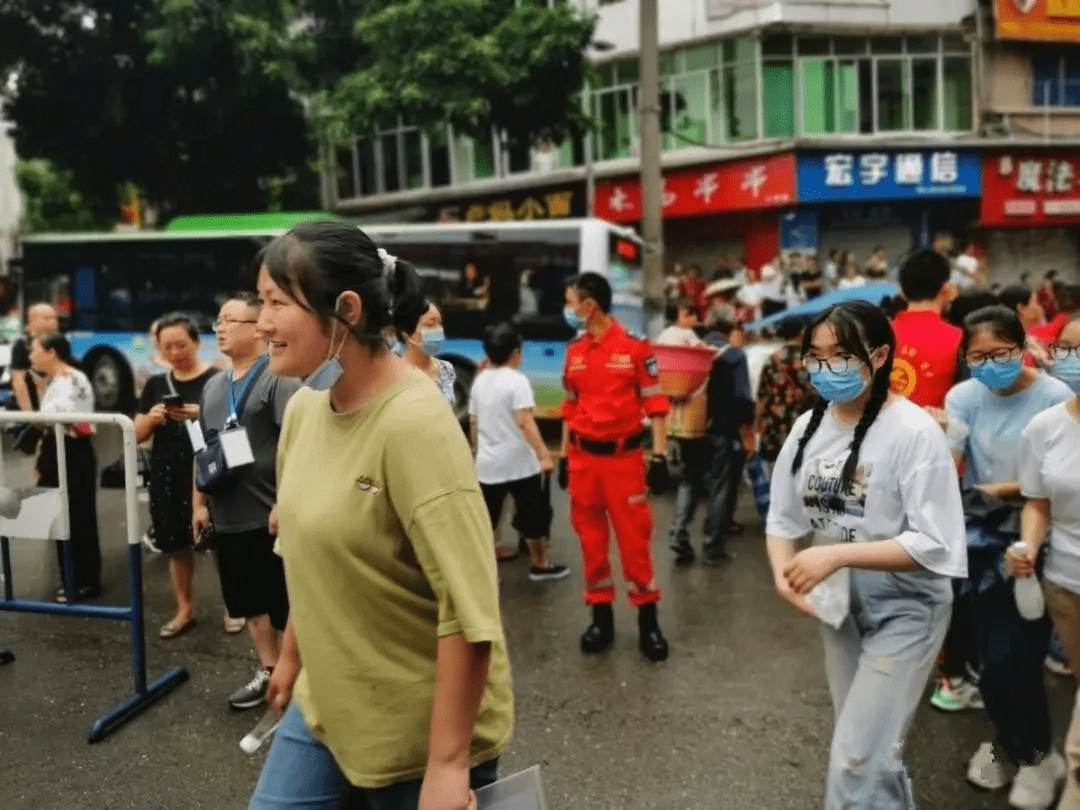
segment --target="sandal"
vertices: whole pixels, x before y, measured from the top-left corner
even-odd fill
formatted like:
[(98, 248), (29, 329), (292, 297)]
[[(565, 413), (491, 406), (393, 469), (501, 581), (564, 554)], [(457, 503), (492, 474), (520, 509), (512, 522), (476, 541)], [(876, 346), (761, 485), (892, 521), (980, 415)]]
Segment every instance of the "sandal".
[(176, 624), (173, 620), (162, 626), (159, 632), (159, 637), (163, 639), (173, 639), (191, 630), (196, 624), (196, 619), (192, 617), (182, 624)]
[(516, 551), (502, 544), (495, 544), (495, 555), (498, 562), (507, 562), (516, 559), (518, 555)]
[(226, 612), (224, 615), (223, 624), (225, 632), (230, 635), (242, 632), (246, 626), (246, 618), (239, 617), (235, 618), (231, 616)]

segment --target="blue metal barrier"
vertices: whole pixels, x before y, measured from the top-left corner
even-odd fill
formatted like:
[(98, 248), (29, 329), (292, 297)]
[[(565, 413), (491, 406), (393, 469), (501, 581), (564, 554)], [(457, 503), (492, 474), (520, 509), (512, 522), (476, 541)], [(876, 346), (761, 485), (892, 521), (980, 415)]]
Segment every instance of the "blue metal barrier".
[[(93, 722), (88, 734), (88, 743), (96, 743), (189, 678), (189, 674), (184, 667), (173, 667), (151, 683), (147, 683), (141, 559), (136, 486), (137, 466), (134, 427), (130, 418), (120, 414), (39, 414), (0, 412), (0, 423), (27, 423), (52, 427), (55, 432), (61, 508), (59, 535), (65, 561), (64, 574), (68, 604), (23, 600), (14, 598), (9, 536), (0, 536), (0, 561), (3, 573), (3, 597), (0, 601), (0, 610), (17, 612), (118, 620), (130, 622), (134, 693)], [(76, 604), (77, 594), (73, 580), (72, 549), (67, 497), (67, 478), (65, 444), (65, 425), (84, 424), (117, 425), (123, 433), (124, 484), (129, 578), (129, 605), (103, 606)], [(14, 655), (9, 648), (0, 646), (0, 663), (14, 661)], [(0, 448), (0, 487), (3, 486), (3, 454)]]

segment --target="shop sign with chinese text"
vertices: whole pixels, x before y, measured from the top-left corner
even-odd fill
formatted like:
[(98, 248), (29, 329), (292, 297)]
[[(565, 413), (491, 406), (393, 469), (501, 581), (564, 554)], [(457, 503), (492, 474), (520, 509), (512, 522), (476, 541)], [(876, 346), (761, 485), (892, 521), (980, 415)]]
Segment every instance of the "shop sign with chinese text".
[(1072, 42), (1080, 41), (1080, 0), (994, 0), (997, 37), (1001, 39), (1034, 40)]
[(559, 186), (526, 188), (510, 191), (498, 195), (469, 199), (439, 207), (436, 219), (442, 222), (521, 221), (583, 217), (586, 212), (583, 182)]
[[(664, 173), (663, 200), (663, 214), (665, 218), (698, 216), (708, 214), (758, 210), (789, 205), (795, 201), (795, 159), (791, 153), (669, 170)], [(623, 223), (640, 221), (642, 205), (640, 179), (636, 177), (599, 181), (596, 187), (595, 216), (612, 222)]]
[(984, 226), (993, 227), (1080, 226), (1080, 152), (1069, 154), (1049, 152), (1035, 153), (989, 152), (984, 156), (981, 219)]
[(952, 197), (977, 197), (980, 193), (980, 160), (977, 151), (960, 149), (902, 150), (863, 151), (845, 150), (800, 152), (798, 156), (798, 181), (799, 201), (805, 203)]

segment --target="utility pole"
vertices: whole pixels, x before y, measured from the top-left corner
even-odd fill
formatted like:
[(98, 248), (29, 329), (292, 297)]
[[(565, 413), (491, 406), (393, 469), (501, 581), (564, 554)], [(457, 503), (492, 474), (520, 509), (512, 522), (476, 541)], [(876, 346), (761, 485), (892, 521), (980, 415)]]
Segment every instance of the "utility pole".
[(642, 234), (644, 242), (643, 258), (646, 330), (653, 335), (663, 314), (663, 235), (659, 87), (658, 0), (640, 0), (640, 84), (638, 96), (640, 131), (640, 163), (642, 198)]

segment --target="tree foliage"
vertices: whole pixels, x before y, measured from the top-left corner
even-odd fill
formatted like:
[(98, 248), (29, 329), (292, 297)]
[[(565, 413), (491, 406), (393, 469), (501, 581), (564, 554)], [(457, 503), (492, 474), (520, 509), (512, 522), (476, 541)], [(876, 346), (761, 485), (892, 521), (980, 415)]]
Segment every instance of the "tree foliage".
[(167, 213), (266, 210), (265, 178), (301, 173), (310, 159), (310, 145), (303, 110), (283, 79), (266, 74), (255, 51), (235, 36), (229, 15), (190, 20), (190, 38), (181, 46), (166, 52), (153, 41), (172, 0), (8, 0), (0, 9), (0, 31), (11, 25), (22, 33), (18, 42), (0, 38), (4, 63), (14, 66), (15, 94), (6, 106), (18, 152), (22, 157), (43, 157), (71, 170), (78, 185), (100, 205), (115, 205), (117, 184), (131, 180), (146, 198)]
[(17, 162), (16, 176), (24, 203), (23, 229), (30, 232), (91, 230), (102, 223), (100, 211), (95, 212), (94, 207), (75, 186), (73, 171), (57, 169), (49, 160), (36, 159)]
[[(165, 216), (191, 212), (265, 210), (267, 206), (308, 207), (316, 186), (311, 174), (314, 139), (344, 140), (402, 116), (407, 123), (431, 129), (449, 122), (461, 133), (485, 136), (494, 127), (518, 142), (580, 134), (588, 124), (576, 99), (587, 65), (582, 55), (595, 23), (563, 3), (550, 8), (504, 0), (0, 0), (0, 68), (11, 67), (15, 92), (5, 107), (20, 156), (47, 159), (72, 172), (72, 182), (100, 207), (115, 209), (117, 184), (132, 182)], [(302, 180), (284, 186), (282, 178)]]

